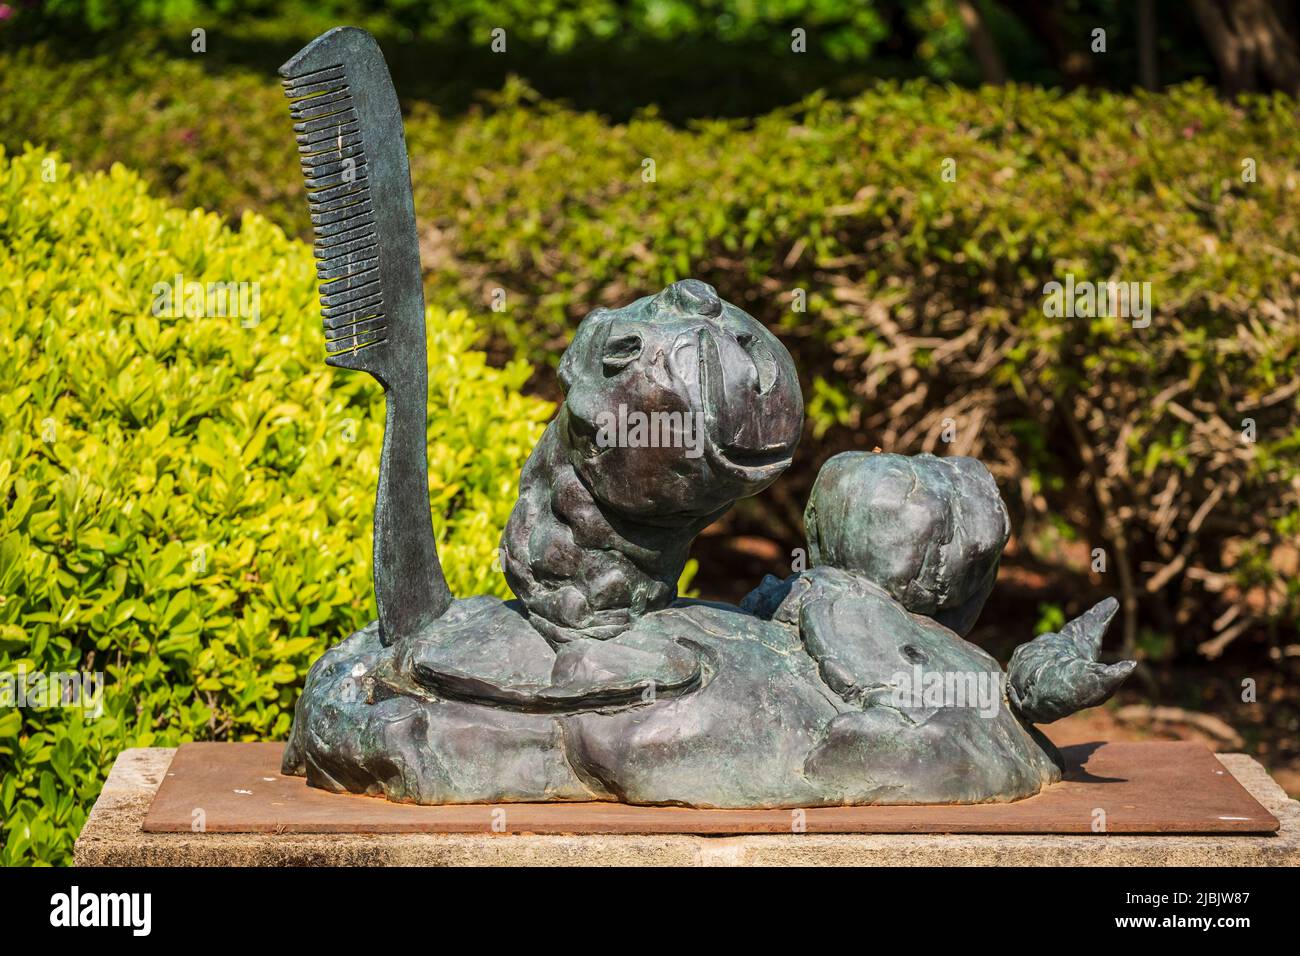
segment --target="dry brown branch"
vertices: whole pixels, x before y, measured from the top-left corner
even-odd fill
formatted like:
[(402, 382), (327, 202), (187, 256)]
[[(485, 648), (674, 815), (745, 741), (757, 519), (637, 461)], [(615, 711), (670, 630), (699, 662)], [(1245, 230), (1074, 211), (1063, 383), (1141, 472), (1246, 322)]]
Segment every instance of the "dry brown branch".
[(1222, 633), (1211, 639), (1200, 643), (1197, 647), (1198, 652), (1207, 658), (1213, 660), (1220, 656), (1228, 645), (1239, 636), (1258, 622), (1252, 617), (1247, 617), (1230, 627)]

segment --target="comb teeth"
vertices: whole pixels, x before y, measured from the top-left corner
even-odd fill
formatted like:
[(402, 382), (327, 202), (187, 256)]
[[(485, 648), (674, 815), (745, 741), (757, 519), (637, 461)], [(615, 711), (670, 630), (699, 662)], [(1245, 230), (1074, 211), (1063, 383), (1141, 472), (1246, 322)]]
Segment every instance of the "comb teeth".
[(378, 241), (369, 181), (369, 169), (358, 116), (343, 65), (339, 64), (282, 80), (289, 101), (307, 192), (313, 226), (327, 358), (331, 362), (387, 340), (387, 320), (379, 268)]

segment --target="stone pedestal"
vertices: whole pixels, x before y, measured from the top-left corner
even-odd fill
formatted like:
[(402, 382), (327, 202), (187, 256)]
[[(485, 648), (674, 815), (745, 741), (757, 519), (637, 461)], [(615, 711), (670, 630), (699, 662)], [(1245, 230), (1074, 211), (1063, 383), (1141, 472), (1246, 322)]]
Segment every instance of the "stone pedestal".
[[(1300, 866), (1300, 804), (1288, 798), (1257, 762), (1242, 754), (1217, 755), (1221, 765), (1279, 824), (1272, 834), (986, 833), (894, 833), (768, 832), (726, 836), (697, 833), (538, 833), (454, 832), (145, 832), (144, 823), (176, 752), (171, 748), (131, 749), (121, 753), (75, 847), (75, 862), (82, 866), (218, 865), (231, 866), (280, 865), (317, 866), (396, 865), (887, 865), (1228, 866)], [(368, 799), (344, 795), (344, 802)], [(398, 808), (425, 812), (436, 808)]]

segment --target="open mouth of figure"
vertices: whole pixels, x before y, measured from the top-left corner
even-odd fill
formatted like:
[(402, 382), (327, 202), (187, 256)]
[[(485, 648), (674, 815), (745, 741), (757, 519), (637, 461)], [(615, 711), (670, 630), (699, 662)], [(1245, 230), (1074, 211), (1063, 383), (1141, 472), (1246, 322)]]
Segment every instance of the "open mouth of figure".
[(715, 445), (715, 451), (719, 459), (739, 468), (756, 469), (761, 469), (775, 465), (788, 464), (792, 457), (788, 449), (764, 450), (755, 450)]

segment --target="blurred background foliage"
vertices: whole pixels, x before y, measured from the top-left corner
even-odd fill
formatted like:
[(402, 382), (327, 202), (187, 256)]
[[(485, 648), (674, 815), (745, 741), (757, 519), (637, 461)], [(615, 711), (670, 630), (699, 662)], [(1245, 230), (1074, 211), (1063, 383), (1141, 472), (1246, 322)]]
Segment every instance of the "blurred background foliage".
[[(707, 280), (778, 333), (797, 358), (810, 415), (792, 473), (704, 534), (696, 546), (703, 594), (735, 600), (765, 573), (786, 574), (802, 539), (801, 508), (820, 463), (849, 447), (977, 455), (991, 466), (1013, 511), (1014, 539), (975, 639), (999, 654), (1110, 593), (1125, 601), (1111, 649), (1143, 661), (1117, 712), (1148, 733), (1181, 733), (1180, 720), (1218, 746), (1251, 749), (1300, 790), (1300, 245), (1296, 3), (1267, 1), (878, 0), (444, 2), (20, 2), (0, 3), (0, 144), (14, 155), (31, 143), (58, 151), (73, 171), (48, 188), (27, 160), (8, 162), (0, 198), (0, 244), (7, 245), (0, 318), (17, 354), (54, 356), (39, 375), (47, 405), (90, 391), (95, 376), (129, 375), (131, 392), (172, 374), (230, 376), (247, 332), (180, 327), (170, 352), (140, 354), (139, 335), (108, 369), (66, 330), (103, 335), (141, 318), (140, 291), (206, 242), (229, 252), (185, 262), (183, 270), (294, 288), (262, 313), (287, 329), (276, 364), (221, 387), (151, 467), (158, 481), (203, 468), (200, 437), (235, 428), (228, 403), (296, 401), (293, 427), (349, 401), (370, 455), (378, 442), (375, 394), (320, 364), (304, 247), (277, 235), (307, 236), (307, 213), (275, 67), (318, 31), (346, 21), (380, 35), (405, 109), (428, 298), (451, 355), (444, 388), (466, 367), (488, 410), (436, 404), (431, 428), (450, 428), (435, 485), (448, 490), (433, 505), (461, 594), (504, 587), (485, 555), (513, 498), (517, 466), (558, 390), (552, 367), (574, 326), (593, 306), (619, 304), (689, 274)], [(368, 613), (369, 491), (304, 525), (336, 542), (294, 585), (346, 565), (350, 590), (316, 621), (236, 620), (219, 608), (201, 608), (193, 648), (220, 647), (219, 658), (163, 657), (166, 692), (99, 743), (67, 813), (83, 812), (114, 749), (130, 740), (233, 739), (281, 734), (303, 665)], [(24, 629), (0, 645), (11, 667), (35, 647), (37, 624), (72, 662), (106, 639), (89, 624), (105, 592), (73, 593), (87, 560), (19, 522), (21, 564), (0, 619)], [(6, 411), (0, 501), (17, 513), (19, 464), (40, 470), (46, 512), (73, 467), (105, 486), (106, 460), (60, 460), (39, 440), (40, 404)], [(1042, 287), (1069, 274), (1079, 280), (1151, 282), (1150, 327), (1112, 318), (1048, 318)], [(28, 753), (6, 817), (32, 821), (61, 731), (0, 716), (0, 755)], [(327, 465), (275, 440), (285, 457), (244, 463), (229, 435), (222, 488), (258, 480), (296, 488)], [(92, 406), (127, 441), (175, 418), (166, 401), (103, 410), (114, 384)], [(64, 816), (55, 831), (7, 837), (7, 859), (64, 860), (72, 829)], [(156, 659), (174, 622), (130, 617), (121, 661)], [(176, 528), (112, 532), (147, 549), (203, 536), (178, 516)], [(303, 564), (297, 539), (257, 550), (275, 567)], [(109, 209), (149, 208), (128, 228), (94, 212), (86, 191)], [(56, 298), (30, 275), (56, 273), (88, 291)], [(31, 388), (23, 363), (4, 357), (5, 393)], [(471, 449), (493, 447), (493, 428), (515, 436), (477, 472)], [(25, 577), (47, 574), (64, 581), (52, 598)], [(366, 490), (374, 473), (351, 469), (344, 480)], [(807, 30), (807, 54), (790, 51), (794, 29)], [(506, 29), (506, 52), (490, 50), (494, 28)], [(69, 599), (86, 614), (58, 624)], [(242, 525), (224, 539), (262, 540)], [(302, 637), (284, 662), (275, 648)]]
[[(848, 97), (882, 78), (925, 78), (967, 84), (1012, 80), (1043, 85), (1151, 88), (1210, 76), (1229, 92), (1300, 88), (1300, 64), (1294, 3), (1269, 0), (444, 0), (12, 0), (0, 5), (0, 43), (58, 42), (68, 55), (159, 47), (172, 54), (189, 54), (193, 28), (207, 31), (206, 67), (279, 64), (310, 37), (340, 22), (363, 26), (381, 38), (401, 94), (449, 110), (472, 104), (478, 91), (499, 88), (510, 73), (519, 76), (548, 99), (561, 99), (619, 120), (652, 103), (672, 121), (708, 116), (749, 116), (792, 103), (817, 90)], [(492, 49), (493, 30), (505, 30), (506, 56)], [(803, 32), (804, 51), (792, 56), (795, 30)], [(1096, 53), (1096, 29), (1105, 30), (1104, 54)]]

